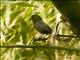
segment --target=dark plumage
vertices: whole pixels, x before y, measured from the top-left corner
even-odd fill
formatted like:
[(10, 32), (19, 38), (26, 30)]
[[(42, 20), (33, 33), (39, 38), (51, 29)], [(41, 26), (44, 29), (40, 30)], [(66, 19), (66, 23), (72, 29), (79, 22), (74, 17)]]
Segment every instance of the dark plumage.
[(51, 29), (47, 24), (43, 22), (41, 17), (37, 15), (33, 15), (32, 14), (31, 19), (33, 22), (33, 24), (37, 31), (43, 34), (47, 34), (51, 33)]
[(61, 13), (69, 18), (69, 21), (68, 21), (71, 25), (75, 34), (79, 36), (80, 36), (80, 0), (75, 0), (77, 1), (73, 0), (52, 0), (53, 3), (56, 7)]

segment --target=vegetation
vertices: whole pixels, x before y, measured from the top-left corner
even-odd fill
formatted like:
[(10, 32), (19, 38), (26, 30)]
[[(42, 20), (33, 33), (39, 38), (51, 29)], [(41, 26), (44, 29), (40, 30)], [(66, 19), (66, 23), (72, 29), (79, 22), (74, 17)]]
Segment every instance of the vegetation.
[[(60, 23), (59, 22), (63, 20), (61, 18), (60, 20), (61, 13), (59, 12), (51, 1), (35, 1), (32, 0), (28, 1), (0, 1), (1, 6), (0, 9), (0, 25), (1, 23), (0, 30), (0, 60), (79, 60), (80, 58), (80, 39), (74, 36), (73, 32), (70, 27), (70, 24), (68, 22), (64, 22), (64, 21)], [(38, 32), (34, 27), (32, 22), (30, 18), (30, 17), (35, 14), (38, 14), (43, 20), (44, 22), (50, 26), (52, 30), (55, 30), (49, 35), (43, 35)], [(62, 35), (57, 35), (58, 33)]]

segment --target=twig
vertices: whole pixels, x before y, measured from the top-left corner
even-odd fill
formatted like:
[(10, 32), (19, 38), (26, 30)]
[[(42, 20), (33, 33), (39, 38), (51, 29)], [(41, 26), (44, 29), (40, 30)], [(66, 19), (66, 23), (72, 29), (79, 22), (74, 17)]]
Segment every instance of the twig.
[(45, 41), (49, 38), (37, 38), (39, 39), (34, 38), (33, 41)]
[[(68, 37), (73, 38), (77, 38), (77, 36), (73, 36), (67, 35), (59, 35), (59, 34), (55, 36), (60, 37)], [(32, 40), (34, 41), (45, 41), (49, 38), (40, 38), (36, 39), (36, 38)]]
[(66, 37), (77, 38), (77, 36), (73, 36), (67, 35), (58, 35), (56, 36), (62, 37)]

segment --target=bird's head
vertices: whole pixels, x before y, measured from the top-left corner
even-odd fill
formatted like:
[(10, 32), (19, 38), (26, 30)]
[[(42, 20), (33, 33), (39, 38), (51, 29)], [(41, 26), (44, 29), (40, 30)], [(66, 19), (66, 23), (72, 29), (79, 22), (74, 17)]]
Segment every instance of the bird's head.
[(32, 21), (34, 22), (42, 20), (42, 18), (40, 16), (36, 15), (32, 15), (31, 18)]

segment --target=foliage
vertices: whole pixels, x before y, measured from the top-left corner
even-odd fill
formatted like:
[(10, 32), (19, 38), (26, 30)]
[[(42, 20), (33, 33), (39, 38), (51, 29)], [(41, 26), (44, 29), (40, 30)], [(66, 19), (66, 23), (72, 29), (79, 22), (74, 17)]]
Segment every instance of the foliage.
[[(42, 46), (46, 45), (46, 46), (51, 44), (45, 41), (34, 41), (34, 37), (38, 38), (41, 34), (39, 34), (33, 26), (33, 24), (31, 20), (30, 21), (30, 17), (34, 14), (37, 14), (41, 16), (44, 22), (48, 24), (52, 29), (55, 29), (55, 27), (58, 22), (58, 21), (60, 13), (55, 7), (51, 1), (35, 1), (31, 0), (29, 1), (1, 1), (0, 4), (1, 2), (0, 13), (1, 11), (0, 16), (0, 25), (1, 23), (0, 30), (1, 28), (0, 33), (1, 33), (0, 37), (1, 35), (0, 44), (1, 46), (8, 45), (35, 45), (39, 46), (44, 45)], [(7, 48), (1, 48), (1, 52), (0, 57), (1, 60), (58, 60), (69, 59), (69, 60), (74, 58), (75, 59), (79, 60), (80, 59), (79, 55), (80, 57), (80, 52), (70, 51), (63, 50), (59, 50), (47, 48), (48, 49), (38, 48), (11, 48), (5, 47)], [(57, 40), (58, 39), (54, 39), (54, 44), (52, 45), (57, 46), (58, 46), (70, 48), (76, 48), (80, 49), (80, 44), (78, 43), (80, 43), (79, 39), (71, 38), (66, 38), (62, 37)], [(73, 33), (69, 27), (69, 23), (68, 26), (64, 23), (62, 23), (60, 29), (61, 30), (60, 33), (62, 34), (66, 34), (73, 35)], [(58, 19), (55, 18), (57, 18), (58, 17)]]

